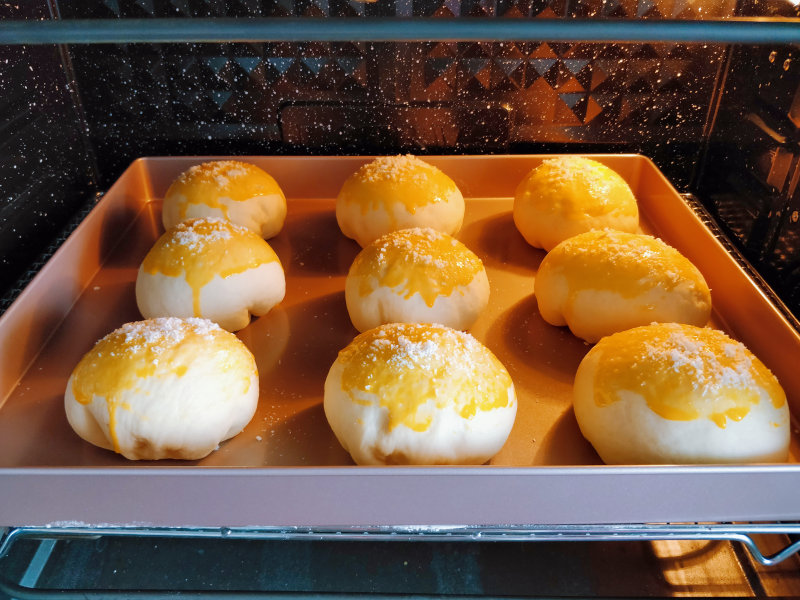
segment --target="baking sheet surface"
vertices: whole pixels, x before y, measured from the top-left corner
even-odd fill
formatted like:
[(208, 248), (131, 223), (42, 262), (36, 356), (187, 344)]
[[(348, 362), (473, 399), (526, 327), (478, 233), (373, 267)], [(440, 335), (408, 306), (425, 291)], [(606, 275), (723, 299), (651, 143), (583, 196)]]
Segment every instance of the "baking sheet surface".
[[(82, 441), (69, 427), (63, 409), (63, 392), (71, 370), (96, 340), (125, 322), (140, 319), (133, 293), (138, 265), (161, 232), (160, 200), (172, 179), (189, 166), (207, 158), (145, 159), (133, 164), (13, 307), (0, 322), (0, 344), (5, 355), (15, 347), (17, 374), (6, 368), (0, 397), (0, 468), (7, 474), (45, 467), (67, 475), (71, 468), (111, 467), (123, 473), (136, 467), (136, 478), (160, 467), (258, 467), (315, 467), (354, 465), (328, 428), (322, 408), (323, 381), (338, 351), (358, 334), (349, 322), (344, 299), (344, 278), (360, 247), (339, 232), (334, 213), (334, 198), (343, 180), (368, 158), (251, 158), (276, 177), (288, 197), (289, 213), (282, 233), (270, 240), (287, 274), (287, 296), (278, 307), (237, 334), (256, 355), (261, 383), (258, 413), (242, 433), (201, 461), (132, 462)], [(491, 285), (490, 305), (470, 331), (488, 346), (507, 367), (515, 383), (519, 400), (518, 416), (511, 437), (490, 465), (501, 467), (582, 467), (602, 464), (592, 448), (580, 435), (571, 407), (572, 381), (576, 368), (590, 346), (563, 328), (551, 327), (540, 318), (532, 291), (535, 272), (545, 253), (526, 244), (511, 219), (513, 189), (519, 180), (544, 157), (444, 157), (428, 159), (453, 177), (467, 196), (466, 222), (457, 237), (483, 259)], [(640, 156), (600, 156), (628, 180), (640, 202), (643, 232), (659, 235), (693, 259), (709, 281), (716, 309), (712, 322), (739, 337), (779, 375), (794, 408), (800, 404), (800, 389), (791, 363), (798, 355), (797, 335), (725, 253), (649, 161)], [(792, 447), (792, 463), (799, 457), (796, 435)], [(746, 311), (757, 324), (745, 322), (737, 311)], [(19, 334), (30, 328), (27, 346)], [(768, 349), (782, 343), (783, 351)], [(74, 283), (61, 287), (59, 279)], [(59, 310), (66, 315), (58, 324)], [(491, 466), (478, 473), (492, 473)]]
[[(237, 334), (256, 355), (261, 384), (259, 410), (245, 431), (196, 464), (211, 466), (296, 466), (353, 464), (328, 427), (322, 408), (323, 381), (338, 352), (358, 334), (348, 318), (343, 291), (345, 276), (360, 247), (340, 234), (330, 199), (303, 199), (292, 201), (285, 230), (270, 242), (285, 267), (288, 293), (281, 305)], [(545, 252), (529, 247), (512, 226), (509, 199), (471, 199), (467, 219), (459, 238), (485, 261), (492, 288), (490, 306), (472, 330), (505, 364), (514, 380), (520, 400), (517, 422), (508, 443), (491, 463), (512, 466), (601, 464), (589, 445), (581, 437), (570, 408), (571, 381), (578, 364), (590, 347), (564, 329), (549, 326), (538, 316), (532, 289), (534, 273)], [(72, 369), (95, 341), (124, 322), (140, 319), (133, 294), (137, 267), (160, 231), (160, 201), (146, 204), (55, 333), (0, 412), (0, 466), (56, 466), (131, 465), (125, 458), (82, 441), (72, 432), (63, 414), (63, 391)], [(160, 461), (149, 464), (187, 464), (183, 461)]]

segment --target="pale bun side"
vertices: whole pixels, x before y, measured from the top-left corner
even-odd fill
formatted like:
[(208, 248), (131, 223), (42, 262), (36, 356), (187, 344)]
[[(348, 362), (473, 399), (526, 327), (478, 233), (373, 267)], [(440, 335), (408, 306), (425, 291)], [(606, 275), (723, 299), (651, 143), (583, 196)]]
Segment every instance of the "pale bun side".
[(381, 326), (360, 335), (340, 353), (330, 370), (325, 382), (324, 407), (326, 417), (336, 437), (358, 465), (400, 464), (482, 464), (499, 452), (508, 437), (515, 418), (517, 405), (513, 384), (506, 370), (488, 350), (467, 334), (436, 325), (394, 324)]
[[(641, 293), (634, 299), (611, 290), (598, 290), (590, 289), (574, 292), (570, 301), (568, 311), (562, 311), (551, 308), (548, 301), (539, 302), (539, 311), (543, 319), (550, 324), (558, 326), (568, 325), (571, 332), (576, 336), (590, 343), (595, 343), (603, 337), (634, 327), (653, 322), (679, 322), (702, 326), (708, 322), (710, 311), (692, 301), (690, 292), (683, 294), (656, 288)], [(550, 297), (554, 304), (560, 299), (556, 294)], [(557, 292), (565, 287), (555, 285)], [(543, 284), (538, 289), (545, 289)]]
[(145, 318), (164, 317), (199, 317), (211, 319), (230, 331), (242, 329), (250, 323), (250, 315), (262, 316), (283, 300), (285, 293), (285, 276), (278, 257), (266, 241), (247, 229), (224, 220), (212, 218), (202, 218), (182, 222), (162, 235), (147, 254), (138, 271), (135, 290), (138, 308)]
[(576, 374), (574, 388), (574, 411), (581, 431), (606, 464), (670, 464), (782, 462), (787, 460), (790, 432), (789, 411), (784, 393), (774, 376), (744, 346), (715, 330), (675, 324), (653, 324), (612, 335), (600, 341), (583, 359)]
[(452, 235), (456, 234), (462, 227), (464, 211), (464, 201), (460, 193), (450, 193), (445, 196), (443, 202), (419, 207), (412, 214), (400, 203), (386, 203), (379, 207), (365, 212), (355, 204), (337, 204), (336, 215), (342, 233), (347, 237), (355, 240), (362, 248), (383, 235), (392, 231), (417, 227), (427, 227)]
[(182, 221), (194, 218), (211, 217), (222, 218), (249, 229), (265, 239), (271, 238), (279, 233), (283, 226), (287, 212), (286, 198), (277, 183), (267, 172), (252, 164), (235, 160), (207, 162), (190, 168), (176, 179), (165, 194), (162, 210), (162, 221), (165, 229), (170, 229)]
[(564, 156), (547, 160), (529, 172), (516, 188), (512, 216), (517, 229), (530, 245), (549, 251), (563, 240), (578, 234), (597, 229), (613, 229), (636, 233), (639, 223), (638, 206), (630, 187), (615, 171), (596, 161), (578, 156)]
[(78, 435), (90, 443), (116, 452), (131, 460), (183, 459), (196, 460), (208, 455), (223, 441), (241, 432), (254, 415), (259, 395), (259, 384), (254, 357), (240, 340), (208, 320), (168, 318), (129, 323), (100, 340), (76, 367), (69, 379), (65, 393), (65, 408), (68, 422)]
[(481, 260), (462, 243), (448, 235), (429, 228), (413, 228), (389, 233), (374, 241), (361, 251), (352, 264), (345, 282), (345, 296), (348, 312), (355, 327), (362, 332), (386, 323), (398, 322), (411, 323), (437, 323), (456, 329), (469, 329), (488, 304), (490, 290), (488, 278)]
[[(216, 274), (199, 292), (200, 316), (215, 322), (228, 331), (238, 331), (249, 325), (251, 318), (265, 315), (283, 300), (285, 293), (285, 277), (281, 264), (272, 262), (223, 278)], [(135, 290), (138, 308), (144, 318), (171, 316), (184, 318), (196, 316), (193, 309), (193, 291), (183, 276), (172, 277), (157, 273), (147, 273), (140, 267), (137, 277)]]
[(337, 196), (336, 205), (336, 218), (342, 233), (364, 247), (384, 234), (397, 230), (418, 227), (428, 227), (452, 236), (459, 231), (463, 222), (465, 207), (463, 196), (453, 180), (437, 168), (411, 155), (379, 157), (359, 169), (346, 180)]
[(701, 326), (708, 322), (712, 307), (710, 290), (699, 270), (676, 250), (657, 239), (647, 235), (613, 231), (594, 231), (578, 235), (563, 241), (547, 254), (540, 265), (534, 283), (534, 290), (540, 314), (545, 321), (556, 326), (568, 325), (573, 334), (592, 343), (607, 335), (654, 322), (675, 322)]
[[(467, 424), (454, 406), (439, 408), (428, 430), (423, 433), (401, 426), (389, 430), (387, 412), (380, 406), (377, 394), (354, 394), (366, 404), (355, 403), (352, 398), (342, 387), (342, 365), (335, 363), (325, 381), (325, 413), (331, 427), (341, 445), (358, 465), (481, 465), (499, 452), (506, 440), (513, 420), (506, 411), (478, 412)], [(509, 406), (517, 401), (512, 385), (507, 392)]]
[(363, 332), (383, 324), (396, 322), (411, 323), (438, 323), (454, 329), (467, 330), (473, 325), (487, 305), (489, 298), (489, 283), (485, 270), (477, 273), (472, 281), (467, 285), (454, 288), (451, 294), (438, 296), (431, 307), (418, 293), (406, 299), (398, 290), (378, 285), (366, 296), (362, 296), (359, 290), (361, 284), (358, 278), (347, 278), (345, 285), (345, 300), (352, 323), (357, 330)]

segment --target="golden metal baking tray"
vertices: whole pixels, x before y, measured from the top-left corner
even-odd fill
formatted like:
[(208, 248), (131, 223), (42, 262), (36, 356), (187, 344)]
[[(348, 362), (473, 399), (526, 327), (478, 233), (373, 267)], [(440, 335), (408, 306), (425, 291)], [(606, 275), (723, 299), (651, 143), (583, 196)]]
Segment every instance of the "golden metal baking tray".
[[(326, 422), (322, 408), (323, 381), (337, 353), (357, 334), (347, 315), (343, 292), (346, 273), (360, 247), (338, 231), (333, 202), (343, 180), (371, 157), (242, 157), (272, 173), (286, 194), (289, 208), (285, 229), (270, 242), (280, 258), (287, 276), (287, 296), (278, 307), (237, 334), (256, 355), (261, 381), (259, 409), (246, 430), (201, 461), (132, 462), (82, 441), (69, 427), (63, 411), (63, 392), (71, 370), (96, 340), (127, 321), (140, 319), (133, 292), (138, 264), (161, 232), (160, 199), (174, 178), (191, 165), (218, 157), (142, 158), (132, 164), (0, 319), (0, 525), (97, 524), (172, 526), (394, 526), (624, 523), (800, 519), (798, 445), (795, 430), (791, 462), (784, 465), (605, 467), (580, 434), (571, 407), (572, 378), (589, 346), (565, 329), (547, 325), (538, 314), (532, 283), (544, 252), (528, 246), (513, 226), (511, 211), (514, 189), (523, 176), (547, 155), (425, 157), (454, 179), (467, 199), (466, 220), (458, 237), (484, 260), (491, 285), (490, 305), (471, 331), (508, 367), (520, 397), (517, 421), (505, 448), (487, 465), (472, 467), (356, 467), (338, 444)], [(685, 254), (704, 274), (713, 292), (714, 323), (745, 343), (781, 380), (795, 415), (800, 409), (800, 337), (647, 157), (635, 155), (595, 155), (627, 179), (639, 201), (644, 232), (658, 235)]]

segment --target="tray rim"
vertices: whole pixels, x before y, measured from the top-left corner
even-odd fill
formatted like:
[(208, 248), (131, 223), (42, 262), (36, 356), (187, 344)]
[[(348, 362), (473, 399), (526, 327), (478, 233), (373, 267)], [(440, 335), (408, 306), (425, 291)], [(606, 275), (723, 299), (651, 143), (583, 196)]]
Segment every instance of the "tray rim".
[[(498, 526), (716, 522), (784, 522), (800, 520), (800, 511), (794, 491), (800, 487), (800, 465), (707, 466), (477, 467), (370, 467), (200, 468), (186, 467), (76, 468), (26, 468), (10, 474), (14, 484), (5, 495), (16, 508), (0, 507), (0, 523), (10, 526), (84, 527), (99, 526), (176, 527), (180, 528), (219, 527), (259, 528), (268, 527), (489, 527)], [(402, 497), (428, 500), (424, 511), (415, 506), (395, 507), (388, 514), (381, 507)], [(44, 490), (60, 489), (58, 508), (37, 496)], [(674, 497), (668, 510), (649, 508), (660, 502), (666, 492)], [(763, 489), (772, 487), (781, 492), (763, 506)], [(702, 494), (712, 492), (725, 500), (724, 507), (702, 498)], [(524, 495), (527, 502), (499, 503), (497, 499)], [(222, 509), (197, 502), (197, 498), (211, 498), (222, 504)], [(239, 493), (235, 499), (219, 489), (228, 484)], [(554, 494), (570, 500), (554, 507), (551, 502)], [(575, 477), (581, 477), (581, 495), (573, 494)], [(370, 503), (354, 506), (352, 498), (367, 498)], [(466, 488), (472, 491), (468, 499), (463, 496)], [(0, 481), (9, 469), (0, 469)], [(627, 491), (622, 498), (618, 493), (619, 487)], [(479, 479), (481, 486), (468, 486)], [(87, 506), (86, 497), (95, 499)], [(743, 477), (750, 485), (742, 487)], [(647, 486), (640, 485), (647, 476)]]

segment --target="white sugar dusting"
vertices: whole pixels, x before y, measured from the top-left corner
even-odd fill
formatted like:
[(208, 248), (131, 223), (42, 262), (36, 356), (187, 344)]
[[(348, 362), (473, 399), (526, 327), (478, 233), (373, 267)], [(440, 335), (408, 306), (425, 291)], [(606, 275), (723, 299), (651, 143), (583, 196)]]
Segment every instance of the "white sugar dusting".
[(436, 168), (412, 155), (408, 154), (395, 156), (382, 156), (363, 166), (359, 169), (358, 174), (363, 181), (373, 183), (392, 180), (412, 180), (422, 183), (427, 180), (427, 173), (436, 170)]
[[(445, 326), (436, 324), (423, 325), (394, 323), (382, 326), (375, 337), (370, 341), (365, 358), (371, 362), (375, 362), (379, 354), (389, 353), (388, 364), (397, 369), (416, 369), (435, 374), (445, 366), (448, 376), (453, 376), (457, 373), (469, 376), (479, 373), (483, 376), (497, 376), (495, 367), (490, 359), (490, 354), (484, 346), (468, 333), (451, 329)], [(389, 332), (395, 333), (394, 341), (385, 335)], [(476, 379), (475, 385), (479, 387), (484, 384)], [(421, 329), (425, 330), (421, 340), (419, 334)]]
[(579, 176), (588, 179), (602, 177), (606, 175), (606, 169), (598, 162), (578, 156), (562, 156), (544, 160), (541, 164), (550, 170), (553, 176), (559, 180), (570, 181)]
[(232, 179), (236, 179), (248, 175), (250, 171), (248, 168), (253, 166), (239, 161), (227, 160), (221, 161), (213, 161), (193, 166), (186, 170), (178, 179), (182, 183), (188, 183), (194, 179), (207, 178), (214, 182), (218, 187), (222, 188), (230, 185)]
[(148, 349), (157, 354), (177, 345), (185, 339), (187, 334), (193, 334), (211, 340), (214, 334), (222, 331), (219, 325), (209, 320), (195, 317), (187, 318), (163, 317), (127, 323), (115, 331), (112, 335), (123, 336), (123, 340), (133, 353)]
[(216, 323), (210, 320), (196, 317), (191, 317), (183, 319), (183, 321), (191, 326), (191, 330), (197, 335), (206, 336), (211, 335), (214, 333), (223, 331), (221, 327)]
[(622, 258), (640, 260), (656, 259), (663, 255), (676, 254), (676, 250), (659, 239), (645, 234), (632, 234), (613, 230), (605, 229), (590, 232), (582, 235), (576, 236), (565, 243), (572, 253), (592, 255), (598, 253), (611, 259)]
[(660, 239), (646, 234), (634, 234), (610, 230), (600, 230), (578, 235), (565, 242), (562, 251), (576, 257), (589, 257), (595, 260), (599, 259), (608, 265), (622, 267), (634, 263), (640, 267), (647, 268), (650, 277), (663, 282), (670, 286), (674, 286), (686, 281), (688, 275), (681, 272), (681, 265), (691, 265), (680, 252)]
[(613, 200), (609, 197), (613, 180), (612, 177), (617, 174), (609, 168), (593, 160), (577, 156), (563, 156), (544, 160), (539, 168), (547, 170), (547, 176), (548, 180), (559, 185), (571, 185), (578, 180), (595, 199), (605, 203)]
[(723, 351), (725, 355), (730, 358), (734, 358), (741, 353), (741, 347), (733, 343), (723, 344)]
[[(659, 345), (645, 344), (645, 355), (648, 359), (658, 362), (666, 360), (673, 371), (689, 375), (693, 389), (702, 389), (704, 394), (715, 393), (721, 388), (745, 388), (755, 385), (752, 373), (752, 359), (744, 346), (732, 340), (721, 344), (722, 351), (718, 356), (713, 347), (713, 340), (708, 343), (703, 340), (691, 337), (681, 330), (680, 326), (674, 326), (668, 336)], [(728, 337), (720, 332), (714, 332), (715, 337)]]
[(470, 251), (454, 238), (450, 238), (450, 246), (453, 252), (448, 261), (434, 256), (435, 243), (450, 237), (440, 232), (430, 228), (410, 228), (387, 234), (378, 239), (375, 243), (378, 248), (377, 261), (380, 268), (386, 268), (392, 260), (391, 256), (394, 252), (398, 252), (416, 265), (431, 266), (441, 270), (449, 268), (464, 268), (470, 261)]
[(176, 245), (183, 247), (191, 251), (198, 251), (210, 245), (224, 244), (233, 237), (233, 234), (244, 234), (249, 230), (217, 217), (206, 217), (182, 222), (175, 226), (171, 231), (167, 246)]

